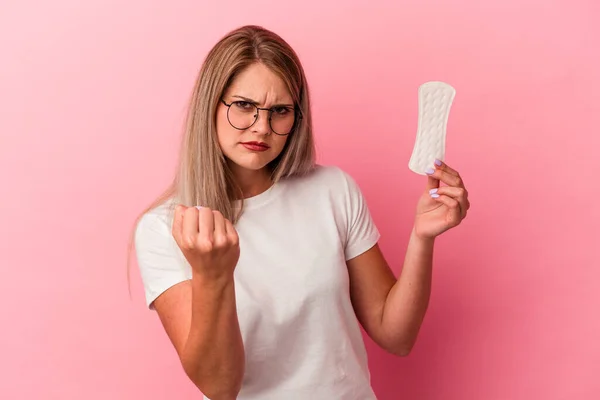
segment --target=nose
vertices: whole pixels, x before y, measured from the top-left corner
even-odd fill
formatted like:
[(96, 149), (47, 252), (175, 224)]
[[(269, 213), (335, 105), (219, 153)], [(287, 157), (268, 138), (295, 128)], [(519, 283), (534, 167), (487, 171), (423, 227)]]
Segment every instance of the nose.
[(252, 126), (252, 132), (259, 134), (266, 135), (271, 133), (271, 129), (269, 119), (270, 114), (268, 110), (259, 109), (261, 110), (257, 110), (257, 119)]

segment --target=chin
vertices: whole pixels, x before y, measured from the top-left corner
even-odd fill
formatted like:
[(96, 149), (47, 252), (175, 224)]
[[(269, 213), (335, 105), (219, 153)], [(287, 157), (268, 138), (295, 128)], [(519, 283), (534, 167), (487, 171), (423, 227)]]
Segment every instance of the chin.
[(230, 157), (229, 162), (235, 166), (235, 167), (253, 171), (258, 171), (263, 169), (269, 165), (276, 157), (267, 157), (266, 155), (262, 156), (257, 154), (255, 155), (247, 155), (240, 157)]
[(236, 163), (237, 166), (244, 169), (254, 171), (259, 171), (265, 168), (268, 164), (268, 163), (247, 163), (239, 162), (241, 163)]

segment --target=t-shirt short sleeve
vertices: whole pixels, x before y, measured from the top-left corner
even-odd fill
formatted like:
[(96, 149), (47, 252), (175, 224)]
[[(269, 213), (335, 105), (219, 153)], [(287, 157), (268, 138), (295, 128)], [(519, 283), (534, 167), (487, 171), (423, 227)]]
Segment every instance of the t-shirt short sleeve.
[(346, 186), (345, 204), (347, 223), (347, 233), (345, 245), (345, 256), (346, 260), (352, 259), (373, 247), (378, 241), (380, 237), (380, 233), (373, 219), (364, 196), (360, 188), (354, 179), (347, 173), (342, 171)]
[(146, 305), (152, 310), (154, 300), (165, 291), (176, 284), (191, 278), (191, 269), (180, 250), (171, 233), (171, 226), (167, 211), (163, 210), (148, 212), (141, 217), (135, 231), (135, 252), (145, 292)]

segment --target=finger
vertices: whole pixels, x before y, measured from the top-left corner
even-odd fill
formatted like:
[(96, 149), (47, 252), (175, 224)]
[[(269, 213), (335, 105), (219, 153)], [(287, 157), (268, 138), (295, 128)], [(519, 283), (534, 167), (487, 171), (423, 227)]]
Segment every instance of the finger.
[(199, 230), (199, 238), (203, 240), (208, 240), (212, 242), (214, 235), (214, 219), (213, 212), (210, 208), (203, 207), (198, 210)]
[(186, 207), (182, 205), (178, 205), (175, 209), (174, 212), (172, 228), (172, 234), (177, 243), (181, 243), (183, 224), (184, 213), (186, 209)]
[(427, 180), (426, 187), (427, 190), (431, 190), (439, 187), (440, 183), (439, 179), (436, 179), (436, 178), (432, 176), (428, 176)]
[(444, 162), (438, 159), (436, 159), (434, 163), (436, 169), (439, 169), (452, 175), (459, 176), (459, 173)]
[(461, 210), (460, 203), (456, 200), (451, 197), (444, 195), (439, 195), (439, 197), (434, 197), (435, 200), (444, 204), (451, 210), (451, 223), (458, 223), (461, 219)]
[(433, 198), (435, 194), (440, 195), (445, 195), (452, 198), (458, 202), (460, 206), (461, 210), (461, 215), (463, 219), (466, 215), (466, 213), (470, 206), (467, 195), (465, 189), (447, 186), (445, 186), (438, 189), (433, 189), (429, 191)]
[(214, 232), (214, 239), (216, 243), (224, 244), (227, 238), (227, 233), (225, 223), (225, 219), (221, 213), (217, 210), (213, 210)]
[(426, 171), (428, 176), (439, 180), (449, 186), (460, 187), (464, 189), (464, 185), (460, 176), (452, 174), (446, 171), (439, 169), (430, 169)]
[(224, 220), (225, 224), (227, 235), (232, 244), (237, 245), (239, 241), (239, 238), (236, 230), (232, 223), (227, 219)]
[(182, 242), (186, 247), (190, 249), (194, 247), (196, 239), (198, 235), (198, 210), (194, 207), (188, 207), (184, 212), (182, 224)]

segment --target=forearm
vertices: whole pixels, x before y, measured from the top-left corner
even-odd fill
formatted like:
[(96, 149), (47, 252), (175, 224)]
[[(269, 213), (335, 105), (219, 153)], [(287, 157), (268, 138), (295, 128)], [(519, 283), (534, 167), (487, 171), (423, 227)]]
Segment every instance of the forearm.
[(240, 389), (244, 371), (244, 350), (237, 315), (233, 277), (218, 281), (206, 279), (194, 275), (192, 279), (192, 314), (190, 332), (182, 356), (182, 363), (188, 376), (205, 395), (213, 400), (230, 399), (235, 399)]
[(428, 306), (430, 297), (432, 276), (432, 264), (434, 244), (434, 239), (419, 239), (413, 231), (410, 238), (401, 275), (388, 294), (383, 311), (382, 320), (382, 329), (389, 347), (395, 354), (406, 355), (414, 345)]

